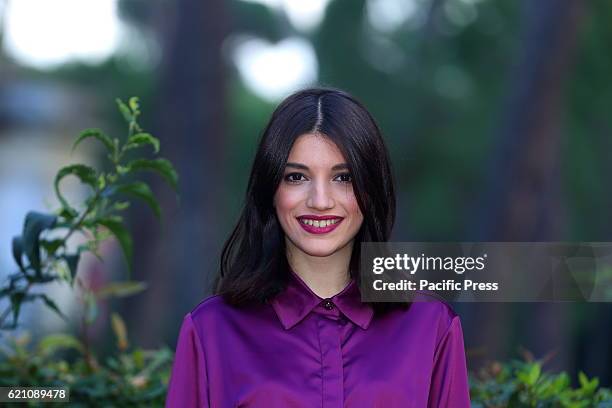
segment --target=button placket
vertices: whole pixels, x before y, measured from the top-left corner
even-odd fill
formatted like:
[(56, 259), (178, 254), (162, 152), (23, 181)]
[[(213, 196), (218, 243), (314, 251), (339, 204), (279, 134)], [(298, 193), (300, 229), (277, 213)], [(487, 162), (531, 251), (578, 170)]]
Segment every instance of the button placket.
[(344, 393), (343, 388), (344, 380), (342, 350), (341, 339), (341, 329), (336, 320), (327, 315), (321, 315), (317, 322), (319, 333), (319, 338), (321, 350), (322, 378), (322, 408), (343, 408)]

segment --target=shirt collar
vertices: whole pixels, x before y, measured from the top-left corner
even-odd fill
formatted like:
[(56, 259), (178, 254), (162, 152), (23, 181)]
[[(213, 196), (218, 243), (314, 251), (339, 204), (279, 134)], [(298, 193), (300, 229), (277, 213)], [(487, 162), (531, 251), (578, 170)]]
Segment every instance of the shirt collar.
[[(289, 267), (289, 279), (286, 288), (272, 299), (271, 304), (284, 328), (289, 329), (299, 322), (324, 300), (313, 292), (301, 278)], [(351, 278), (349, 284), (339, 293), (329, 298), (344, 315), (357, 325), (364, 329), (368, 328), (374, 313), (371, 305), (361, 302), (361, 295), (357, 284), (354, 278)]]

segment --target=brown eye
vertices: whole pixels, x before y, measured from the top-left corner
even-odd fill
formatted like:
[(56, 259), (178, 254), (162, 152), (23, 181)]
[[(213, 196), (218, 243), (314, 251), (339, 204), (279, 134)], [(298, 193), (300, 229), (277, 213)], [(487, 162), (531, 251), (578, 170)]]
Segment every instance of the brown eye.
[(340, 181), (344, 183), (351, 183), (352, 181), (352, 177), (350, 173), (343, 173), (336, 176), (339, 180)]
[(300, 178), (303, 177), (303, 174), (299, 173), (291, 173), (289, 174), (288, 174), (283, 178), (287, 181), (292, 183), (296, 183), (302, 181)]

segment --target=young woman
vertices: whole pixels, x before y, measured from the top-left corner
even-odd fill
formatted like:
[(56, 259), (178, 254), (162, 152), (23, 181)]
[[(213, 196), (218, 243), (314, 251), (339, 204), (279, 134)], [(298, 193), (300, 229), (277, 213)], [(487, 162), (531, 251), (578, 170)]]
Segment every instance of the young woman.
[(244, 207), (238, 223), (224, 246), (215, 293), (186, 314), (180, 330), (166, 403), (166, 407), (385, 407), (470, 407), (462, 331), (458, 315), (442, 301), (399, 303), (366, 303), (361, 301), (359, 261), (360, 242), (387, 242), (395, 217), (395, 195), (388, 153), (376, 123), (363, 105), (346, 92), (327, 88), (315, 88), (298, 91), (283, 101), (275, 110), (261, 138), (250, 175)]

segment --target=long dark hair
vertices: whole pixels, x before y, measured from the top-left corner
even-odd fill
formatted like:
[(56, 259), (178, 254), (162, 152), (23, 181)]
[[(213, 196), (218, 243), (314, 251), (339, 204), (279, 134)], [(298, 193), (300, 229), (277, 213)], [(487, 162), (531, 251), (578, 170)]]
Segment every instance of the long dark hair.
[[(350, 274), (360, 285), (359, 262), (361, 242), (383, 242), (388, 240), (395, 220), (396, 203), (393, 178), (388, 153), (379, 128), (372, 116), (362, 104), (347, 92), (332, 88), (315, 87), (299, 91), (286, 98), (274, 111), (260, 139), (248, 182), (245, 201), (240, 218), (223, 248), (220, 263), (220, 270), (215, 283), (215, 293), (222, 295), (229, 304), (239, 306), (254, 302), (267, 302), (284, 288), (289, 275), (286, 255), (284, 234), (273, 206), (273, 198), (283, 176), (286, 162), (295, 140), (303, 134), (317, 132), (323, 134), (336, 144), (347, 162), (353, 181), (353, 190), (364, 218), (363, 223), (355, 238), (350, 264)], [(375, 310), (389, 309), (389, 303), (371, 303)]]

